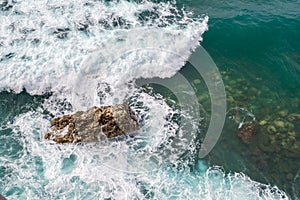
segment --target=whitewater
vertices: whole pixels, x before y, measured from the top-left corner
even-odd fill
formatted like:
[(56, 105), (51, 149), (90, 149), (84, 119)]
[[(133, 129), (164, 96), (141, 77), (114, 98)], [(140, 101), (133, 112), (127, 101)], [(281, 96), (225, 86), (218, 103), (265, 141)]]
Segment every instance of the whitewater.
[[(135, 81), (142, 78), (169, 78), (174, 76), (182, 67), (201, 42), (203, 33), (208, 30), (208, 16), (195, 16), (185, 8), (177, 9), (176, 2), (126, 1), (97, 1), (85, 0), (80, 2), (71, 0), (61, 1), (38, 1), (20, 0), (12, 1), (0, 0), (0, 93), (19, 94), (25, 91), (33, 97), (40, 96), (39, 100), (33, 100), (26, 112), (12, 113), (12, 117), (0, 111), (0, 115), (6, 116), (0, 123), (0, 193), (9, 199), (252, 199), (287, 199), (286, 194), (275, 187), (256, 182), (240, 172), (225, 173), (220, 166), (212, 166), (206, 161), (197, 159), (197, 132), (190, 133), (191, 140), (187, 142), (183, 140), (181, 145), (188, 150), (185, 156), (167, 141), (183, 130), (174, 118), (179, 115), (187, 119), (197, 130), (200, 119), (189, 119), (188, 113), (181, 113), (167, 102), (162, 95), (147, 92), (136, 85)], [(85, 144), (70, 144), (58, 145), (44, 139), (43, 135), (49, 129), (50, 121), (53, 117), (97, 106), (116, 104), (127, 100), (141, 121), (141, 130), (134, 134), (116, 140)], [(8, 100), (2, 107), (7, 108), (13, 107)]]

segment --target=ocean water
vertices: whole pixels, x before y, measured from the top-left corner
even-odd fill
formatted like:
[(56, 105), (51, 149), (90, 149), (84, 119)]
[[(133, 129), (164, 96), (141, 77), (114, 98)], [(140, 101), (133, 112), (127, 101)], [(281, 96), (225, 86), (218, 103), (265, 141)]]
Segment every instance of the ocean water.
[[(274, 1), (265, 3), (253, 1), (198, 1), (194, 0), (162, 1), (72, 1), (12, 1), (0, 0), (0, 193), (9, 199), (300, 199), (300, 125), (299, 121), (300, 81), (300, 1)], [(141, 131), (116, 140), (85, 144), (69, 144), (59, 145), (44, 139), (44, 134), (50, 127), (50, 120), (54, 117), (95, 106), (116, 104), (127, 101), (136, 113), (141, 123)], [(208, 156), (199, 159), (198, 153), (211, 109), (208, 92), (201, 78), (186, 62), (197, 48), (205, 48), (218, 67), (225, 85), (227, 100), (227, 112), (225, 125), (218, 142)], [(190, 109), (180, 111), (172, 91), (154, 84), (147, 87), (138, 87), (137, 80), (160, 78), (166, 80), (179, 74), (183, 75), (196, 94), (199, 105), (199, 118), (195, 118)], [(257, 123), (259, 127), (249, 143), (245, 143), (238, 136), (241, 126), (248, 123)], [(185, 93), (190, 90), (179, 81), (171, 84)]]

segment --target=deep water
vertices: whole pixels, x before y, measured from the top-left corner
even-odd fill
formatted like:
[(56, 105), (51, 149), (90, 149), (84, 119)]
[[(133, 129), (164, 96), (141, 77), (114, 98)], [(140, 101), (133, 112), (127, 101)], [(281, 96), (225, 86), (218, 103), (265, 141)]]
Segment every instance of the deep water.
[[(295, 0), (266, 2), (237, 0), (227, 1), (206, 0), (150, 1), (66, 1), (12, 1), (0, 0), (0, 193), (9, 199), (294, 199), (300, 199), (300, 19), (300, 2)], [(53, 117), (85, 109), (94, 105), (100, 106), (118, 103), (127, 101), (139, 117), (142, 129), (135, 135), (115, 141), (87, 144), (72, 144), (58, 145), (44, 139), (43, 135), (48, 130)], [(211, 55), (218, 67), (225, 85), (227, 100), (227, 114), (224, 128), (217, 144), (207, 157), (199, 159), (197, 152), (201, 146), (201, 137), (207, 125), (211, 102), (203, 81), (185, 62), (199, 44)], [(176, 97), (170, 90), (153, 85), (149, 88), (137, 88), (133, 81), (140, 78), (170, 77), (182, 73), (195, 90), (200, 107), (201, 118), (195, 119), (189, 118), (189, 113), (179, 112)], [(194, 129), (190, 135), (191, 143), (180, 142), (178, 149), (168, 144), (177, 134), (185, 131), (178, 122), (179, 117), (187, 119)], [(246, 140), (239, 136), (245, 124), (255, 128), (254, 134)], [(187, 89), (178, 83), (178, 88), (183, 91)], [(184, 154), (180, 154), (183, 147), (187, 149)]]

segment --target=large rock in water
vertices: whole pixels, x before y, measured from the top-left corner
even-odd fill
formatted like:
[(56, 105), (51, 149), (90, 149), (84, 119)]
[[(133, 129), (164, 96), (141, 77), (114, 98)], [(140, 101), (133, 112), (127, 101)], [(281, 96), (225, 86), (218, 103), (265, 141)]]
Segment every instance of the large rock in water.
[(7, 200), (5, 197), (0, 194), (0, 200)]
[(51, 122), (51, 130), (45, 134), (45, 139), (49, 139), (59, 143), (86, 142), (92, 142), (101, 141), (106, 139), (115, 137), (132, 132), (139, 130), (139, 124), (134, 112), (131, 109), (127, 103), (124, 103), (112, 106), (93, 107), (86, 111), (85, 112), (81, 111), (75, 113), (71, 115), (65, 115), (61, 117), (54, 118)]

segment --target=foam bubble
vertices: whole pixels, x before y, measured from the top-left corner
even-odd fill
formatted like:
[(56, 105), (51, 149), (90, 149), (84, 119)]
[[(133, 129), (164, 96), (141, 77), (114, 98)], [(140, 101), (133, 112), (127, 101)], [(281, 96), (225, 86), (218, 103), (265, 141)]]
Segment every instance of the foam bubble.
[[(82, 65), (83, 60), (88, 59), (96, 52), (98, 60), (102, 67), (98, 73), (106, 75), (117, 71), (119, 66), (111, 66), (111, 62), (121, 49), (129, 50), (138, 48), (151, 47), (167, 49), (181, 55), (186, 59), (193, 49), (197, 46), (202, 34), (207, 28), (207, 19), (193, 19), (185, 11), (178, 11), (171, 3), (161, 3), (157, 4), (150, 2), (137, 3), (122, 1), (115, 3), (107, 3), (100, 1), (85, 1), (79, 2), (71, 0), (67, 1), (50, 1), (46, 3), (23, 1), (16, 1), (12, 9), (1, 13), (0, 22), (1, 26), (0, 33), (1, 37), (0, 56), (1, 54), (0, 71), (0, 90), (9, 89), (19, 92), (24, 88), (31, 94), (40, 94), (50, 89), (55, 92), (60, 93), (63, 88), (65, 92), (71, 89), (76, 78), (89, 69)], [(163, 76), (170, 76), (181, 67), (185, 60), (179, 60), (152, 54), (152, 60), (156, 60), (162, 64), (172, 59), (175, 68), (169, 74), (165, 72)], [(123, 75), (127, 72), (124, 68)]]
[(18, 159), (5, 159), (1, 156), (1, 165), (12, 170), (11, 172), (3, 177), (1, 191), (11, 199), (29, 198), (60, 199), (107, 198), (126, 199), (139, 198), (168, 199), (172, 198), (185, 199), (280, 199), (287, 199), (286, 195), (276, 187), (265, 185), (254, 181), (242, 173), (225, 174), (221, 167), (208, 167), (207, 163), (200, 160), (193, 171), (187, 166), (180, 169), (174, 168), (167, 163), (158, 163), (150, 158), (146, 161), (142, 152), (135, 151), (124, 141), (113, 141), (108, 143), (76, 145), (75, 144), (57, 145), (43, 140), (41, 132), (46, 130), (47, 119), (40, 112), (29, 112), (18, 117), (11, 127), (16, 134), (22, 132), (15, 139), (20, 145), (22, 150)]
[[(13, 90), (18, 93), (24, 88), (31, 94), (40, 94), (51, 91), (52, 95), (44, 100), (38, 109), (16, 116), (13, 123), (0, 128), (8, 130), (9, 134), (0, 135), (1, 140), (11, 141), (1, 151), (0, 164), (6, 169), (0, 180), (0, 191), (10, 199), (128, 199), (139, 198), (168, 199), (172, 198), (187, 199), (277, 199), (286, 196), (277, 189), (257, 183), (242, 174), (226, 174), (218, 168), (208, 168), (203, 163), (197, 171), (191, 172), (186, 161), (178, 159), (180, 155), (167, 142), (180, 128), (177, 123), (171, 120), (173, 115), (179, 115), (178, 111), (168, 105), (162, 97), (148, 94), (135, 87), (129, 82), (138, 78), (171, 77), (180, 69), (191, 53), (199, 44), (203, 33), (207, 28), (207, 18), (192, 18), (190, 14), (184, 10), (179, 10), (171, 3), (156, 3), (145, 1), (138, 3), (124, 1), (110, 2), (85, 0), (80, 2), (73, 0), (59, 1), (51, 0), (46, 2), (23, 0), (11, 2), (12, 7), (0, 13), (0, 90)], [(118, 140), (106, 141), (101, 143), (57, 145), (43, 139), (43, 135), (49, 128), (49, 113), (55, 116), (68, 113), (94, 105), (101, 105), (117, 103), (127, 99), (142, 119), (142, 128), (135, 137), (127, 136)], [(77, 98), (88, 99), (83, 106), (82, 101), (76, 102)], [(193, 158), (193, 152), (186, 156)]]

